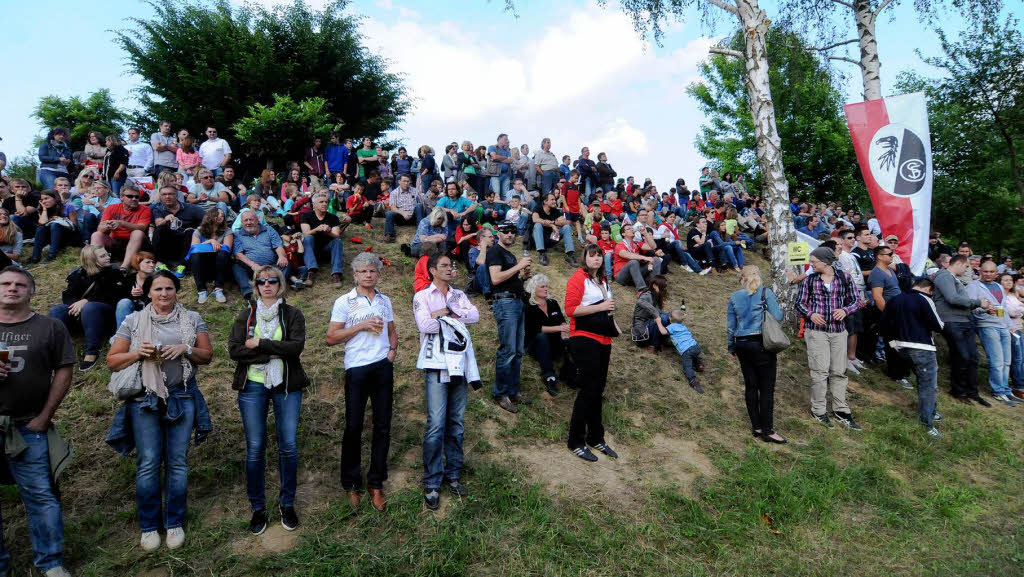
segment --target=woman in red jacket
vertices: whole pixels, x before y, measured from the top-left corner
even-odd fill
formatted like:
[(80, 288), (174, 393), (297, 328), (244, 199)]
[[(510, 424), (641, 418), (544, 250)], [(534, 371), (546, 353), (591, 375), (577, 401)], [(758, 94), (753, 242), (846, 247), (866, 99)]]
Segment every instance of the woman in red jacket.
[(570, 320), (570, 334), (569, 349), (579, 370), (577, 381), (580, 388), (573, 407), (568, 436), (568, 447), (576, 456), (591, 462), (599, 460), (588, 447), (592, 447), (612, 458), (618, 458), (617, 454), (605, 441), (602, 420), (602, 396), (606, 384), (610, 359), (612, 338), (620, 334), (612, 313), (615, 307), (612, 294), (607, 281), (602, 248), (594, 244), (588, 244), (583, 251), (583, 266), (573, 274), (566, 286), (565, 308)]

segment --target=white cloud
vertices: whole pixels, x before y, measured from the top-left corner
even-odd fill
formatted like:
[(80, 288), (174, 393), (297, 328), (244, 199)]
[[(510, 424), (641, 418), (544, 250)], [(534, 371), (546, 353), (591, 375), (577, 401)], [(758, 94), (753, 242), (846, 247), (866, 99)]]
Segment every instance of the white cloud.
[(634, 127), (625, 118), (616, 118), (605, 126), (601, 134), (588, 140), (588, 145), (591, 149), (592, 157), (596, 158), (599, 152), (606, 152), (611, 157), (620, 156), (615, 153), (625, 153), (637, 156), (646, 156), (649, 152), (647, 135), (642, 131)]
[(392, 0), (375, 0), (375, 4), (377, 7), (387, 11), (391, 11), (393, 9)]

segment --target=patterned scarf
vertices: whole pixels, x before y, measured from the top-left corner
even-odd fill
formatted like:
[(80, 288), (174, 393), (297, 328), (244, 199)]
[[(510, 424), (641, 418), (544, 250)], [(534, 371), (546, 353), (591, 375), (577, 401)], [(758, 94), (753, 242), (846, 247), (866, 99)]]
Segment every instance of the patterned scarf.
[[(158, 315), (153, 308), (152, 304), (148, 304), (140, 313), (137, 329), (132, 335), (131, 349), (136, 349), (144, 342), (155, 343), (154, 334), (154, 324), (177, 324), (184, 345), (194, 345), (196, 338), (195, 326), (191, 322), (186, 310), (181, 304), (177, 303), (168, 315)], [(167, 399), (166, 376), (162, 369), (163, 360), (142, 359), (142, 379), (145, 390), (155, 394), (162, 399)], [(183, 382), (187, 384), (192, 375), (192, 363), (182, 354), (179, 358), (183, 369)]]
[[(275, 333), (280, 326), (279, 309), (283, 299), (279, 299), (270, 306), (265, 305), (262, 299), (257, 299), (256, 324), (262, 338), (273, 339)], [(271, 389), (283, 383), (283, 372), (284, 364), (281, 358), (272, 358), (266, 363), (255, 368), (265, 375), (264, 383), (266, 388)]]

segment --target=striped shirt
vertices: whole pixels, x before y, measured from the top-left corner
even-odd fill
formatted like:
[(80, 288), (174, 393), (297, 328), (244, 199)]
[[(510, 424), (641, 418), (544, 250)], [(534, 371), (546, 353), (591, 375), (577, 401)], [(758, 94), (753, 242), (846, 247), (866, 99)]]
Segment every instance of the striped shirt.
[[(798, 290), (796, 302), (796, 310), (808, 320), (804, 326), (806, 330), (811, 330), (837, 333), (845, 330), (845, 321), (832, 318), (833, 311), (841, 308), (849, 315), (861, 308), (853, 281), (847, 273), (837, 270), (831, 283), (827, 285), (823, 282), (819, 273), (811, 273), (801, 283)], [(815, 313), (820, 314), (825, 318), (825, 326), (821, 327), (810, 321), (810, 317)]]

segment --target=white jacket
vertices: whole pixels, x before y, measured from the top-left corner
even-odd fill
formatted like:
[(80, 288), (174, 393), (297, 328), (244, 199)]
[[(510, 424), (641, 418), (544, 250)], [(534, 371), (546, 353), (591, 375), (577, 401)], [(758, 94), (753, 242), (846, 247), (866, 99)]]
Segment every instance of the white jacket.
[(470, 335), (465, 325), (459, 321), (450, 317), (445, 316), (437, 319), (440, 325), (440, 332), (426, 334), (421, 344), (421, 348), (417, 361), (417, 368), (425, 370), (441, 370), (440, 381), (444, 383), (450, 382), (450, 376), (464, 377), (467, 383), (480, 382), (480, 376)]

